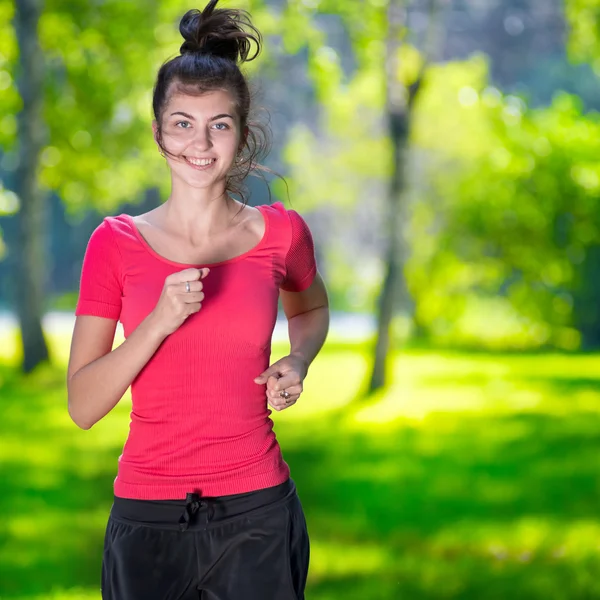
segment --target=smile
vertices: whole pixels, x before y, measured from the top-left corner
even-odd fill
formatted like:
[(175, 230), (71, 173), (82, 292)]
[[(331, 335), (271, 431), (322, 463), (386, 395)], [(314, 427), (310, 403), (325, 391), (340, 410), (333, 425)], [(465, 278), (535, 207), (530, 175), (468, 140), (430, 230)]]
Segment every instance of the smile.
[(185, 161), (195, 168), (200, 169), (205, 169), (209, 167), (215, 163), (217, 159), (215, 158), (196, 158), (184, 156)]

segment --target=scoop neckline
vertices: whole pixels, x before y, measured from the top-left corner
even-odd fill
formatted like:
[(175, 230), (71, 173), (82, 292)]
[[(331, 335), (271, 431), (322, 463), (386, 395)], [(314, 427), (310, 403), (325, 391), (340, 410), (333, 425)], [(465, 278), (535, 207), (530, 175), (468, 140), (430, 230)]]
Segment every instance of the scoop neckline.
[(131, 227), (136, 237), (147, 252), (157, 259), (172, 266), (197, 268), (202, 267), (210, 268), (232, 263), (236, 262), (245, 258), (259, 250), (263, 246), (267, 239), (270, 225), (268, 216), (265, 209), (266, 205), (258, 205), (254, 207), (258, 209), (263, 217), (265, 228), (263, 235), (256, 245), (240, 255), (221, 261), (213, 263), (184, 263), (171, 260), (167, 258), (155, 251), (142, 235), (134, 221), (133, 216), (125, 213), (122, 214), (127, 220)]

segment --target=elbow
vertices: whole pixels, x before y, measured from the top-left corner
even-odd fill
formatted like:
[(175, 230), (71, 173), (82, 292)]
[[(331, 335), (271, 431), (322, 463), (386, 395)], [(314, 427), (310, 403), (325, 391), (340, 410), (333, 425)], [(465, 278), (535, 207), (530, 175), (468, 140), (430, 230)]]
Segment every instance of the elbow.
[(77, 416), (75, 412), (69, 407), (69, 414), (72, 420), (80, 429), (85, 430), (90, 430), (93, 425), (93, 423), (87, 421), (81, 418), (81, 416)]
[(296, 311), (293, 312), (289, 311), (286, 315), (289, 320), (295, 317), (310, 314), (323, 314), (328, 322), (329, 318), (329, 314), (330, 312), (328, 304), (321, 304), (317, 305), (313, 305), (300, 308)]
[(85, 419), (75, 408), (73, 400), (69, 394), (68, 405), (68, 412), (71, 419), (80, 429), (85, 430), (90, 430), (94, 423), (89, 421), (89, 419)]

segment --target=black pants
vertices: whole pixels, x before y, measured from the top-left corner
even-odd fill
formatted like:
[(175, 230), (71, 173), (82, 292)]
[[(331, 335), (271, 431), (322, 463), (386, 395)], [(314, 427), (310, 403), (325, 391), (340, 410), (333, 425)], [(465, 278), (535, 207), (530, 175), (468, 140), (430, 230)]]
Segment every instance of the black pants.
[(186, 500), (151, 501), (126, 499), (115, 497), (106, 529), (102, 570), (102, 600), (303, 600), (309, 560), (309, 539), (302, 507), (293, 481), (290, 479), (281, 485), (249, 493), (203, 499), (196, 494), (187, 494)]

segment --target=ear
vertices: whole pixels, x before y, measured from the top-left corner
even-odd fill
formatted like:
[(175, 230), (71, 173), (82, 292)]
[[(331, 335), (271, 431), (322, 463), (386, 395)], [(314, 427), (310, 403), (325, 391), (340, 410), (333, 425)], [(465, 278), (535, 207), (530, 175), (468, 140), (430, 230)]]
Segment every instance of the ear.
[(158, 145), (158, 138), (157, 140), (158, 132), (158, 124), (156, 120), (153, 120), (152, 123), (153, 136), (156, 144)]

